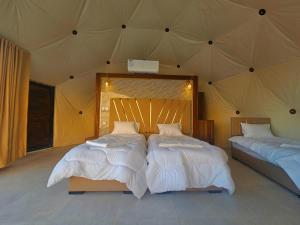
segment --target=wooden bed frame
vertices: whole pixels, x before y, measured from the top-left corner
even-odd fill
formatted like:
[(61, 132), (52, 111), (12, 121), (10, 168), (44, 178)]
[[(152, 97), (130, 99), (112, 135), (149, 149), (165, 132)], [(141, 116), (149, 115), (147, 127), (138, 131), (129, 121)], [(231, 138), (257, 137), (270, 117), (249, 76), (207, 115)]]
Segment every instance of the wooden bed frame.
[(69, 178), (69, 184), (68, 186), (69, 194), (82, 194), (85, 192), (128, 192), (130, 191), (125, 184), (115, 180), (91, 180), (86, 178), (78, 177), (73, 177)]
[[(111, 99), (110, 122), (110, 130), (112, 129), (113, 121), (117, 120), (122, 121), (133, 120), (141, 124), (141, 132), (147, 137), (152, 133), (156, 133), (156, 123), (166, 123), (181, 122), (185, 133), (193, 134), (198, 125), (197, 121), (198, 109), (197, 103), (198, 89), (198, 77), (196, 76), (163, 75), (139, 74), (104, 74), (98, 73), (96, 76), (96, 103), (95, 126), (95, 139), (99, 136), (100, 113), (101, 89), (101, 78), (113, 77), (118, 78), (153, 79), (182, 80), (191, 80), (193, 83), (193, 95), (192, 108), (186, 106), (186, 101), (175, 100), (153, 99)], [(113, 180), (92, 180), (80, 177), (71, 177), (69, 180), (68, 190), (70, 194), (81, 194), (85, 192), (130, 192), (126, 185), (126, 184)], [(214, 186), (210, 186), (206, 188), (195, 188), (187, 189), (187, 191), (207, 191), (210, 193), (218, 193), (223, 191), (223, 188), (219, 188)]]
[[(82, 194), (86, 192), (122, 192), (126, 194), (131, 193), (131, 192), (127, 187), (125, 183), (122, 183), (115, 180), (91, 180), (86, 178), (78, 177), (71, 177), (70, 179), (69, 177), (69, 182), (68, 186), (69, 194)], [(191, 192), (195, 191), (213, 193), (219, 193), (223, 191), (225, 189), (213, 186), (208, 186), (210, 187), (202, 188), (189, 188), (185, 190)]]
[[(300, 198), (300, 191), (285, 171), (281, 168), (271, 163), (254, 157), (248, 154), (241, 150), (238, 146), (233, 146), (231, 143), (231, 152), (232, 158), (237, 160), (253, 169), (263, 175), (294, 193)], [(269, 123), (271, 122), (270, 118), (266, 118), (244, 117), (231, 117), (231, 136), (241, 136), (242, 134), (240, 123), (242, 122), (246, 123), (259, 124)]]

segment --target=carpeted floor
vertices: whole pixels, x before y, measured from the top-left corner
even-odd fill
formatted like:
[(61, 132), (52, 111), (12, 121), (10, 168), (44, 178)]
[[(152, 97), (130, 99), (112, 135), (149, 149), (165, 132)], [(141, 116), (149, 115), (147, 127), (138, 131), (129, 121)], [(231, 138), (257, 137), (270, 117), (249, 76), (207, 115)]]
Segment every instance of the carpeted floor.
[(163, 225), (197, 225), (226, 225), (245, 224), (254, 225), (258, 224), (265, 225), (300, 225), (300, 199), (284, 189), (234, 160), (230, 162), (234, 179), (236, 183), (236, 192), (232, 197), (226, 193), (215, 194), (203, 193), (186, 193), (182, 192), (154, 195), (146, 194), (141, 201), (131, 195), (120, 193), (87, 193), (77, 196), (67, 194), (67, 182), (62, 182), (48, 189), (46, 187), (47, 180), (52, 168), (69, 148), (62, 148), (58, 149), (51, 149), (31, 154), (8, 168), (0, 170), (0, 225), (44, 225), (48, 224), (55, 225), (118, 225), (135, 225), (139, 224), (144, 225), (152, 224)]

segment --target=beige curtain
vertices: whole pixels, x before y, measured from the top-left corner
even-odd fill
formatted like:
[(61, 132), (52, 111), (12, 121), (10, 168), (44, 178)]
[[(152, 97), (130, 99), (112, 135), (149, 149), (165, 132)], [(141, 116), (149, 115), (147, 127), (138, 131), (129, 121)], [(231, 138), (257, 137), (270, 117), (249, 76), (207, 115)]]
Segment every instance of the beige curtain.
[(0, 169), (6, 166), (17, 159), (26, 155), (27, 124), (28, 96), (30, 65), (30, 54), (21, 49), (9, 41), (0, 37)]

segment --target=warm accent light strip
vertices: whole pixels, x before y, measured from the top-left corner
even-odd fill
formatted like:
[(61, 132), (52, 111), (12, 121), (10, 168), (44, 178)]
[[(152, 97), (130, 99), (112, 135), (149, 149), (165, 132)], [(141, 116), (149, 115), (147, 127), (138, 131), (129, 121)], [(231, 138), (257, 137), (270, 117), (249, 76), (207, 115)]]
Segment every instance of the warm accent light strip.
[(178, 106), (175, 112), (174, 116), (172, 120), (172, 123), (174, 123), (175, 119), (180, 108), (181, 104), (179, 105)]
[(160, 112), (157, 119), (156, 123), (157, 125), (159, 121), (163, 111), (165, 107), (166, 103), (167, 100), (164, 100), (164, 102)]
[(127, 113), (126, 113), (122, 99), (120, 99), (121, 104), (123, 112), (125, 115), (127, 122), (128, 120)]
[(146, 128), (146, 126), (142, 115), (138, 101), (139, 100), (135, 100), (138, 110), (140, 114), (140, 116), (142, 120), (142, 122), (145, 128)]
[(181, 110), (180, 121), (179, 121), (181, 124), (182, 120), (184, 114), (184, 110), (186, 106), (187, 103), (185, 102), (184, 106), (182, 112)]
[(173, 100), (171, 100), (170, 105), (168, 109), (168, 111), (165, 118), (164, 122), (165, 124), (167, 120), (170, 112), (170, 110), (173, 104)]
[(152, 129), (152, 102), (150, 97), (150, 132)]
[(129, 99), (127, 100), (129, 105), (130, 110), (135, 122), (137, 122), (137, 121), (133, 112), (131, 104)]
[(116, 106), (115, 100), (113, 99), (114, 108), (115, 108), (119, 122), (120, 120), (121, 122), (118, 110)]

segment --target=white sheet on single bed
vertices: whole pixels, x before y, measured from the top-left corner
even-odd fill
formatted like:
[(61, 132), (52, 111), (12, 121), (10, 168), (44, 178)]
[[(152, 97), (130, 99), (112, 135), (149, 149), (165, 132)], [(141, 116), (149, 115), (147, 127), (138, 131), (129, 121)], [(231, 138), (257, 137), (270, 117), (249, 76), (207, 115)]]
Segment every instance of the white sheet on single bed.
[(262, 157), (258, 154), (248, 148), (245, 147), (236, 143), (232, 143), (232, 146), (249, 155), (255, 158), (260, 160), (264, 160), (263, 157)]
[(57, 164), (53, 170), (49, 178), (47, 188), (55, 184), (65, 178), (68, 178), (74, 176), (82, 177), (94, 180), (116, 180), (126, 184), (129, 190), (131, 190), (136, 197), (141, 198), (147, 190), (147, 187), (145, 175), (147, 166), (146, 157), (146, 141), (144, 136), (139, 134), (123, 135), (115, 135), (109, 134), (100, 138), (100, 141), (111, 143), (122, 143), (122, 146), (120, 146), (109, 148), (105, 148), (84, 144), (79, 145), (70, 150)]
[(236, 136), (229, 139), (231, 142), (236, 143), (244, 147), (249, 149), (257, 154), (263, 159), (276, 165), (281, 167), (290, 177), (300, 190), (300, 149), (296, 148), (286, 147), (279, 147), (283, 144), (300, 145), (300, 141), (277, 137), (269, 138), (248, 138), (241, 136)]
[[(147, 157), (148, 165), (146, 175), (148, 187), (151, 193), (159, 193), (169, 191), (180, 191), (189, 188), (204, 188), (213, 185), (217, 187), (222, 187), (228, 190), (232, 194), (235, 188), (227, 163), (228, 159), (226, 154), (222, 149), (191, 137), (185, 136), (170, 137), (158, 135), (151, 135), (148, 140), (148, 153)], [(163, 148), (158, 146), (161, 143), (181, 143), (180, 147)], [(195, 148), (183, 147), (184, 144), (191, 145), (201, 145), (201, 148)]]

